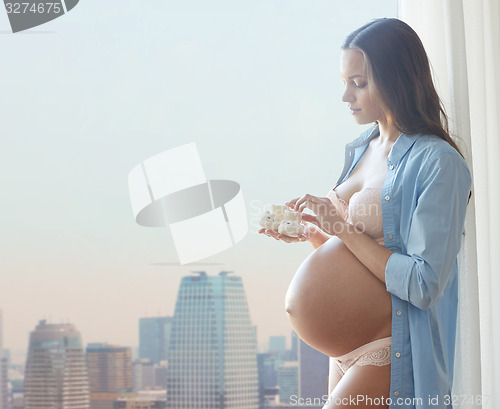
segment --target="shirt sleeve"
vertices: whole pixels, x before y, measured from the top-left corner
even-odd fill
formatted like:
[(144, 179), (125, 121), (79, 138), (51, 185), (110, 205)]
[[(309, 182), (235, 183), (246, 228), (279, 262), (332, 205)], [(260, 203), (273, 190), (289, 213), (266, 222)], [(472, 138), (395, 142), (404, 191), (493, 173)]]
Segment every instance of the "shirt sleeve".
[(394, 253), (390, 256), (386, 265), (385, 274), (386, 287), (389, 292), (421, 309), (429, 308), (440, 299), (447, 285), (460, 248), (468, 197), (471, 184), (471, 176), (465, 162), (452, 153), (447, 152), (431, 158), (424, 163), (418, 176), (416, 188), (419, 192), (407, 233), (406, 254)]

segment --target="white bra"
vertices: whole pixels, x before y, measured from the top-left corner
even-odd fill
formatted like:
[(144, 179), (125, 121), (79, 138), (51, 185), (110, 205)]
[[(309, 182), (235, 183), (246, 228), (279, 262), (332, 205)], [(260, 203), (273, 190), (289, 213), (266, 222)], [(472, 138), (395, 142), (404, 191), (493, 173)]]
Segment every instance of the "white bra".
[(348, 222), (352, 224), (358, 229), (376, 240), (379, 244), (384, 245), (383, 226), (382, 210), (380, 197), (381, 193), (381, 188), (365, 188), (360, 191), (354, 193), (348, 203), (336, 195), (335, 188), (330, 190), (327, 196), (337, 208), (342, 217)]

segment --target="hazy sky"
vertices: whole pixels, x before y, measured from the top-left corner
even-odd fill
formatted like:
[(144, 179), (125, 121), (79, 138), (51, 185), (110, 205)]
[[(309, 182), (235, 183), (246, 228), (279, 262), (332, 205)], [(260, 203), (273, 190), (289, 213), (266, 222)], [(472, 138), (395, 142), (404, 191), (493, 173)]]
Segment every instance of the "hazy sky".
[[(341, 97), (343, 85), (338, 70), (341, 42), (349, 32), (373, 18), (397, 15), (397, 0), (359, 0), (354, 2), (331, 0), (174, 1), (164, 0), (82, 0), (69, 14), (26, 32), (11, 34), (6, 12), (0, 12), (1, 85), (0, 214), (0, 305), (4, 320), (4, 347), (25, 350), (30, 332), (42, 317), (54, 322), (71, 322), (81, 331), (84, 342), (105, 342), (134, 346), (138, 345), (138, 317), (173, 314), (179, 279), (194, 270), (206, 270), (210, 275), (228, 269), (243, 277), (252, 317), (262, 345), (270, 335), (289, 335), (291, 328), (284, 312), (284, 296), (294, 272), (313, 248), (304, 243), (290, 245), (256, 234), (258, 215), (267, 203), (280, 203), (306, 193), (324, 195), (333, 185), (342, 169), (345, 144), (364, 129), (354, 124)], [(196, 142), (207, 178), (236, 180), (241, 186), (247, 207), (250, 230), (246, 238), (233, 247), (192, 266), (179, 266), (169, 229), (144, 228), (135, 223), (129, 199), (127, 177), (133, 166), (153, 155), (190, 142)]]

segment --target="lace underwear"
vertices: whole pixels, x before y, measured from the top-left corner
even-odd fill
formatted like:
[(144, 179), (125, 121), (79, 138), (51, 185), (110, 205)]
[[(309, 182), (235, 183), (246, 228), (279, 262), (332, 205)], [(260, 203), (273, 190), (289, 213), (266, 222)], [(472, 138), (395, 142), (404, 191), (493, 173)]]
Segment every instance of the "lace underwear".
[(365, 188), (360, 191), (353, 194), (350, 199), (349, 203), (338, 197), (334, 189), (330, 190), (328, 197), (335, 206), (343, 218), (348, 222), (360, 230), (376, 240), (379, 244), (384, 245), (383, 226), (381, 203), (380, 194), (381, 196), (381, 188)]
[(391, 362), (391, 337), (387, 337), (370, 342), (340, 357), (334, 357), (330, 358), (337, 364), (335, 366), (341, 375), (344, 375), (348, 369), (355, 365), (360, 366), (370, 365), (379, 366), (389, 365)]

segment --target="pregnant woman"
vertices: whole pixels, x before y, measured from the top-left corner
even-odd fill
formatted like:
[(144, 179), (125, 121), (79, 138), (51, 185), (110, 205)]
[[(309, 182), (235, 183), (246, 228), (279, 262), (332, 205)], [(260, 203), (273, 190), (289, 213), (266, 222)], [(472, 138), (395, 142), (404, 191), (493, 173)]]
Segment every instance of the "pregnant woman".
[(340, 64), (341, 76), (345, 84), (344, 100), (357, 124), (375, 123), (374, 127), (347, 145), (344, 169), (335, 187), (324, 198), (308, 194), (285, 203), (292, 209), (301, 212), (308, 208), (315, 214), (302, 213), (306, 224), (305, 234), (295, 238), (279, 235), (276, 231), (262, 229), (258, 232), (286, 242), (309, 241), (315, 249), (299, 268), (290, 285), (286, 299), (286, 310), (297, 333), (305, 342), (330, 357), (330, 394), (324, 408), (364, 407), (419, 408), (450, 407), (457, 311), (457, 263), (471, 183), (470, 171), (448, 131), (446, 117), (432, 81), (427, 55), (418, 36), (408, 25), (397, 19), (377, 19), (350, 33), (343, 45)]

